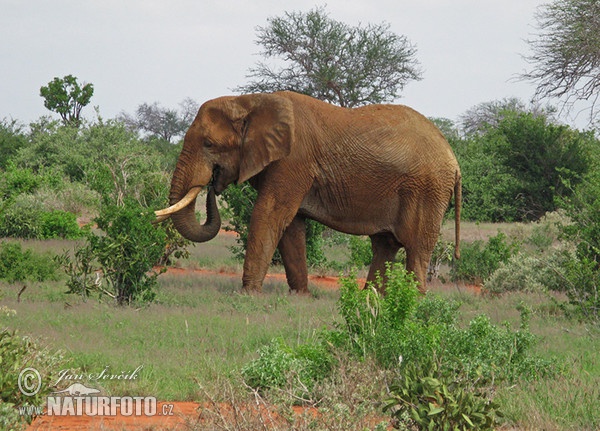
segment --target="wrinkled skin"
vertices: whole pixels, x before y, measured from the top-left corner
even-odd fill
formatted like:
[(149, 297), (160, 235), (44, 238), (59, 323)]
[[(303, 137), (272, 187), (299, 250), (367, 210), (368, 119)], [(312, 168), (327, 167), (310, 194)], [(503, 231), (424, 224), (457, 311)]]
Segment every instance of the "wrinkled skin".
[(188, 132), (173, 176), (170, 195), (171, 204), (177, 203), (193, 186), (211, 186), (208, 198), (209, 219), (203, 227), (194, 217), (194, 201), (186, 209), (171, 215), (175, 226), (183, 236), (195, 241), (207, 241), (217, 234), (220, 223), (214, 197), (232, 183), (250, 182), (258, 191), (258, 198), (252, 213), (243, 272), (243, 288), (247, 291), (260, 291), (274, 251), (279, 247), (290, 288), (299, 292), (307, 292), (307, 274), (305, 232), (305, 218), (314, 219), (336, 230), (351, 234), (371, 236), (374, 257), (367, 280), (374, 280), (377, 272), (385, 273), (385, 262), (393, 261), (400, 246), (405, 248), (407, 269), (414, 272), (422, 291), (426, 291), (426, 270), (438, 237), (444, 213), (454, 193), (456, 210), (456, 254), (458, 249), (460, 202), (460, 169), (450, 146), (436, 127), (427, 119), (408, 107), (392, 105), (375, 105), (352, 109), (340, 108), (318, 100), (291, 92), (216, 98), (203, 104)]

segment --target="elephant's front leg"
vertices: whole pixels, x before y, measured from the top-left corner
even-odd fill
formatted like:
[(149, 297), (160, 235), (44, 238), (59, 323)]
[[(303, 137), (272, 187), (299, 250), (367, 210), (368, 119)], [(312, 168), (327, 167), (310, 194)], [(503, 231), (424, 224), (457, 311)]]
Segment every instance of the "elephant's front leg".
[(268, 193), (262, 193), (259, 189), (259, 195), (252, 214), (248, 236), (242, 281), (244, 290), (250, 292), (260, 292), (274, 252), (282, 237), (283, 233), (293, 220), (302, 200), (293, 201), (291, 196), (279, 196)]
[(296, 216), (284, 232), (278, 246), (286, 273), (287, 280), (291, 290), (300, 293), (308, 293), (308, 275), (306, 255), (306, 224), (303, 218)]

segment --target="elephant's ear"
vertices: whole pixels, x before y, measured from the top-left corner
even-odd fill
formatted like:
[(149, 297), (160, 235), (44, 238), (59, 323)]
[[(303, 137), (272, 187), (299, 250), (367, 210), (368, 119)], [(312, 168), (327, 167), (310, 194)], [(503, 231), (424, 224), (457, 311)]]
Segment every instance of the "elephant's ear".
[(241, 151), (240, 169), (238, 183), (242, 183), (260, 172), (268, 165), (273, 162), (289, 155), (294, 132), (294, 119), (292, 103), (287, 98), (274, 94), (256, 94), (239, 96), (239, 103), (246, 108), (248, 113), (244, 121), (244, 127)]

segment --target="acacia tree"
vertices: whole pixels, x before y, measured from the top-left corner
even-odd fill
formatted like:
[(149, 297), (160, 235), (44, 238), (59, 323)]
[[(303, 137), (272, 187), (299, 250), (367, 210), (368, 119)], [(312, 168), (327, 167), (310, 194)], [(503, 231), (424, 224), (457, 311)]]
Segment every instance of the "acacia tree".
[(415, 56), (416, 48), (404, 37), (390, 32), (388, 24), (384, 24), (353, 27), (330, 18), (323, 8), (317, 8), (306, 13), (296, 12), (287, 13), (282, 17), (269, 18), (267, 27), (259, 27), (257, 43), (264, 48), (262, 55), (267, 58), (283, 60), (283, 65), (274, 67), (262, 61), (249, 71), (250, 83), (236, 89), (241, 92), (268, 92), (282, 90), (291, 90), (309, 95), (345, 107), (349, 107), (395, 100), (408, 81), (421, 79), (421, 72)]
[(56, 77), (45, 86), (40, 87), (40, 96), (44, 98), (44, 106), (51, 111), (58, 113), (65, 125), (80, 126), (80, 116), (82, 108), (89, 104), (94, 91), (93, 83), (84, 83), (81, 85), (77, 82), (77, 78), (71, 75), (61, 78)]
[(174, 109), (163, 108), (157, 101), (151, 104), (145, 103), (139, 105), (134, 116), (123, 112), (119, 115), (118, 120), (122, 121), (129, 129), (138, 131), (163, 140), (172, 143), (174, 139), (183, 135), (193, 120), (199, 108), (198, 104), (190, 98), (187, 98), (181, 102), (179, 111)]
[(526, 58), (533, 68), (521, 76), (526, 79), (537, 83), (536, 96), (542, 98), (550, 97), (563, 99), (566, 108), (570, 109), (574, 102), (582, 100), (591, 101), (590, 121), (598, 114), (596, 106), (600, 96), (600, 2), (596, 0), (555, 0), (551, 3), (542, 5), (536, 14), (537, 26), (540, 32), (536, 39), (528, 41), (533, 53)]
[(556, 109), (550, 106), (543, 106), (534, 103), (529, 106), (519, 99), (514, 97), (480, 103), (474, 106), (461, 115), (459, 119), (463, 133), (467, 136), (472, 136), (485, 134), (491, 128), (496, 128), (505, 117), (517, 113), (529, 113), (536, 117), (542, 117), (546, 118), (551, 122), (555, 122), (554, 116)]

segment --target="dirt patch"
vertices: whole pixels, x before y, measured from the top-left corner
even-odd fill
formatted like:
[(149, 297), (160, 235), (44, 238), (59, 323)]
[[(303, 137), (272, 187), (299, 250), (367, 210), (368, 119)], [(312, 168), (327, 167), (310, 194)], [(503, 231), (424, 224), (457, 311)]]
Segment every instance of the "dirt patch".
[[(292, 410), (293, 415), (282, 415), (273, 408), (261, 403), (251, 403), (235, 406), (225, 403), (169, 402), (158, 402), (156, 409), (157, 414), (151, 416), (145, 415), (129, 415), (117, 414), (113, 416), (81, 415), (48, 416), (44, 415), (35, 419), (26, 431), (66, 430), (73, 431), (130, 431), (165, 430), (186, 431), (207, 429), (229, 429), (229, 425), (240, 424), (246, 429), (280, 429), (309, 427), (311, 423), (319, 422), (321, 414), (317, 408), (294, 406)], [(366, 419), (369, 426), (375, 426), (380, 423), (388, 423), (387, 429), (393, 429), (389, 417), (370, 417)]]

